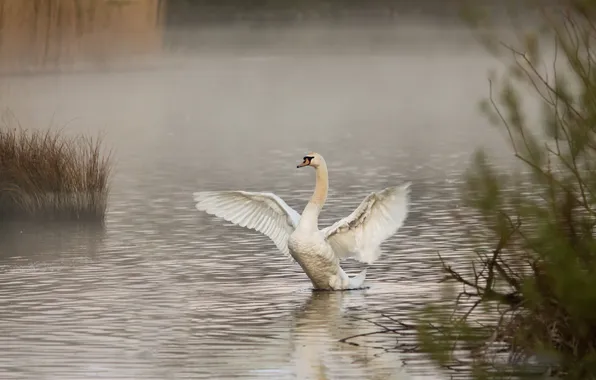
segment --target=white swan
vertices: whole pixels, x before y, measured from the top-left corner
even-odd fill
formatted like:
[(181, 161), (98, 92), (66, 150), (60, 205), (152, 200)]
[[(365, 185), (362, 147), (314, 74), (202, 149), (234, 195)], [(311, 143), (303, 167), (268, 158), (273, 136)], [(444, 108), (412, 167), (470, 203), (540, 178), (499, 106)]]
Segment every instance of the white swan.
[(270, 238), (281, 252), (298, 262), (311, 281), (315, 289), (326, 290), (345, 290), (362, 288), (366, 274), (366, 269), (351, 279), (338, 264), (341, 259), (350, 258), (369, 264), (375, 261), (381, 254), (380, 245), (400, 228), (408, 214), (409, 191), (410, 182), (369, 194), (352, 213), (329, 227), (319, 230), (318, 225), (318, 218), (327, 197), (328, 189), (328, 172), (326, 162), (321, 155), (313, 152), (305, 156), (298, 168), (308, 166), (314, 167), (316, 174), (316, 184), (314, 192), (301, 216), (275, 194), (263, 192), (229, 191), (201, 192), (193, 193), (197, 209), (219, 217), (238, 225), (259, 231)]

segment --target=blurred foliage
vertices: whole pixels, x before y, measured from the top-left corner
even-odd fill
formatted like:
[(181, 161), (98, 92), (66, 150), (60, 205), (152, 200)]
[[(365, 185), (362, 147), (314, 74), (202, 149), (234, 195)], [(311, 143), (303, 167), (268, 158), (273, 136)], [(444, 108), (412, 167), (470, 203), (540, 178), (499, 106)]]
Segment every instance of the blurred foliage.
[[(596, 215), (596, 59), (592, 46), (596, 36), (596, 0), (560, 0), (556, 6), (545, 6), (541, 1), (525, 1), (523, 13), (518, 5), (510, 13), (510, 24), (504, 28), (502, 21), (493, 25), (489, 16), (477, 7), (467, 9), (465, 16), (486, 48), (505, 64), (502, 74), (490, 76), (489, 84), (490, 96), (480, 104), (489, 121), (504, 132), (513, 154), (521, 166), (521, 171), (497, 169), (483, 149), (478, 150), (465, 176), (465, 185), (462, 192), (466, 207), (481, 217), (481, 229), (489, 234), (490, 249), (478, 248), (468, 270), (455, 269), (441, 258), (446, 283), (457, 285), (418, 315), (418, 333), (422, 348), (436, 361), (445, 366), (466, 364), (476, 379), (523, 377), (542, 378), (545, 368), (529, 364), (529, 357), (540, 357), (547, 370), (565, 379), (596, 379), (596, 242), (594, 235)], [(531, 97), (539, 103), (541, 119), (537, 119), (523, 107)], [(513, 42), (505, 41), (508, 34)]]

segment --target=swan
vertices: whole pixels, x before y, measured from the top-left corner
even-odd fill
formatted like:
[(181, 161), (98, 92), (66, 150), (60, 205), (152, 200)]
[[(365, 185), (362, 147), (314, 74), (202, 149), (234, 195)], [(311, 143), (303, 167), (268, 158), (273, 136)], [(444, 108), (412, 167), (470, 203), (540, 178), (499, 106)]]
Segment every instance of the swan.
[(315, 290), (351, 290), (364, 288), (366, 269), (353, 277), (349, 277), (339, 265), (340, 260), (351, 258), (371, 265), (381, 254), (380, 244), (397, 232), (407, 217), (409, 205), (410, 181), (398, 186), (388, 187), (380, 191), (370, 193), (350, 215), (319, 231), (318, 217), (326, 201), (329, 187), (327, 165), (322, 155), (312, 152), (303, 157), (303, 162), (296, 168), (311, 167), (315, 170), (316, 181), (314, 193), (301, 215), (289, 206), (278, 195), (268, 192), (226, 191), (208, 191), (194, 192), (193, 197), (197, 209), (237, 225), (258, 231), (271, 239), (279, 250), (293, 262), (297, 262), (311, 281)]

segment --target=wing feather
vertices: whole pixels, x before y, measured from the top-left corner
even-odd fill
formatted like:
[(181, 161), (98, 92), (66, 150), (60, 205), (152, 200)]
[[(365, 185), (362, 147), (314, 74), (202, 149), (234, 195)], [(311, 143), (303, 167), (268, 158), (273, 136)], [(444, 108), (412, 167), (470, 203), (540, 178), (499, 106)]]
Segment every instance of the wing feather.
[(398, 231), (408, 214), (409, 193), (411, 184), (409, 182), (400, 186), (390, 187), (378, 192), (370, 193), (350, 215), (323, 230), (324, 235), (338, 257), (342, 259), (350, 257), (369, 264), (375, 261), (381, 255), (380, 244)]
[(197, 209), (218, 217), (237, 225), (258, 231), (271, 239), (279, 250), (292, 260), (287, 243), (290, 236), (299, 223), (300, 215), (275, 194), (269, 193), (238, 191), (207, 191), (192, 193)]

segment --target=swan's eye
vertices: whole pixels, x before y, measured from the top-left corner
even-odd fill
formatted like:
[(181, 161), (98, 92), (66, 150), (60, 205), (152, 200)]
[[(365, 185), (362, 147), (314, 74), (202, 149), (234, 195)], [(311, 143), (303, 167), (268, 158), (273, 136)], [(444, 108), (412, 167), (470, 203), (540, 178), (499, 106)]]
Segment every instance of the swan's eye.
[(310, 156), (306, 156), (302, 159), (304, 159), (304, 162), (308, 162), (310, 165), (311, 160), (315, 157)]

